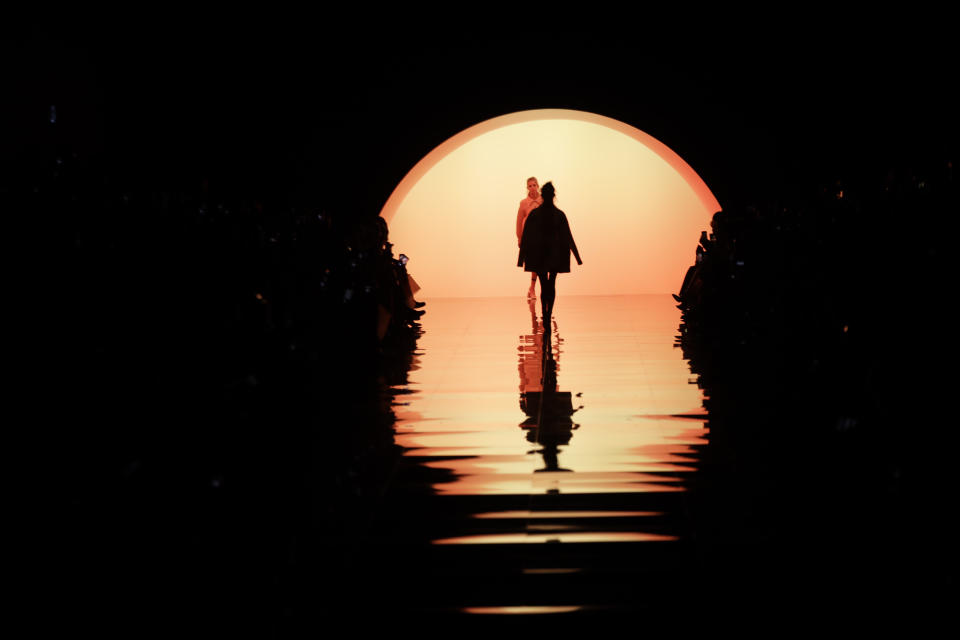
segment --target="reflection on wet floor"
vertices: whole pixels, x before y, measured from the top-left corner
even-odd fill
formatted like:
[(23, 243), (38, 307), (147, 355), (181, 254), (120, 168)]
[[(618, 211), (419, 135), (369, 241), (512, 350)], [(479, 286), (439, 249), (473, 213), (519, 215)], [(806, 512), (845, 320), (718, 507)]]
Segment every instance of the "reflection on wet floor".
[[(687, 534), (682, 499), (688, 475), (697, 468), (697, 449), (706, 443), (701, 393), (674, 342), (680, 315), (669, 296), (622, 296), (614, 297), (563, 297), (550, 324), (544, 328), (534, 306), (521, 299), (431, 299), (418, 346), (417, 363), (406, 384), (395, 389), (396, 439), (409, 463), (396, 476), (386, 497), (395, 514), (380, 533), (398, 539), (432, 543), (433, 549), (459, 549), (457, 557), (431, 558), (447, 582), (442, 605), (473, 613), (570, 612), (585, 606), (610, 606), (601, 589), (587, 588), (601, 573), (615, 571), (619, 580), (650, 578), (651, 566), (662, 567), (664, 544), (681, 544)], [(529, 551), (512, 551), (492, 564), (484, 549), (519, 545)], [(536, 597), (522, 587), (523, 578), (539, 580)], [(486, 592), (474, 578), (480, 572), (492, 586)], [(417, 524), (405, 522), (404, 503)], [(617, 598), (620, 605), (630, 606), (630, 599)], [(543, 588), (542, 580), (557, 581)]]

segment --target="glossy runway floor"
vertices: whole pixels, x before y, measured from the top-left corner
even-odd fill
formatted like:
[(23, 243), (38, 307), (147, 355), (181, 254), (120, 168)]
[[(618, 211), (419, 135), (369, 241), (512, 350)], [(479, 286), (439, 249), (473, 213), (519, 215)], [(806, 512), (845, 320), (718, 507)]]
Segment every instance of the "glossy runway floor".
[(392, 388), (396, 442), (404, 453), (371, 521), (361, 550), (367, 575), (380, 574), (365, 596), (392, 604), (396, 611), (464, 615), (547, 614), (651, 611), (688, 596), (682, 586), (691, 560), (687, 491), (707, 436), (700, 391), (675, 343), (681, 316), (670, 296), (565, 297), (560, 293), (551, 323), (544, 329), (537, 304), (518, 298), (429, 300), (408, 384)]

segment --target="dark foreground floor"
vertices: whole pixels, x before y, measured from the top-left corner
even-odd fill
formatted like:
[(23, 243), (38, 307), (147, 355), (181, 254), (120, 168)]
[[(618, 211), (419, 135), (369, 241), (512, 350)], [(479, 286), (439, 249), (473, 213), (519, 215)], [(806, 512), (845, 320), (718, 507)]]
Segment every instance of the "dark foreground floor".
[[(906, 622), (923, 625), (944, 615), (952, 588), (945, 532), (920, 528), (926, 517), (826, 465), (801, 432), (768, 445), (735, 443), (729, 434), (755, 428), (755, 412), (712, 407), (676, 343), (680, 313), (669, 296), (561, 297), (546, 331), (535, 307), (522, 299), (431, 300), (413, 352), (393, 345), (373, 391), (338, 389), (335, 375), (316, 393), (272, 393), (247, 406), (235, 424), (203, 424), (204, 414), (162, 426), (109, 481), (86, 480), (85, 490), (76, 492), (68, 517), (50, 535), (64, 577), (41, 587), (51, 602), (65, 602), (50, 622), (126, 635), (318, 636), (344, 625), (363, 630), (491, 628), (555, 631), (618, 620), (635, 628), (844, 624), (873, 627)], [(765, 426), (794, 434), (797, 416), (758, 396)]]

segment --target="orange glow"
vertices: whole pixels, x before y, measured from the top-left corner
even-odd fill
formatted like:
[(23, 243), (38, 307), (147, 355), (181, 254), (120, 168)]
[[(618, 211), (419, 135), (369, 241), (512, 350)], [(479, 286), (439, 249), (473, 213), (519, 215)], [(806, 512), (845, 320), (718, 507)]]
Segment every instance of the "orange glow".
[(462, 536), (460, 537), (434, 540), (433, 544), (439, 545), (460, 544), (532, 544), (555, 543), (640, 542), (661, 542), (678, 540), (677, 536), (638, 532), (606, 531), (590, 531), (589, 532), (534, 534), (516, 533)]
[(512, 511), (481, 513), (474, 514), (473, 517), (479, 519), (544, 519), (567, 518), (611, 518), (634, 517), (649, 517), (662, 516), (663, 512), (643, 511), (534, 511), (525, 510), (523, 511)]
[(582, 569), (578, 568), (524, 568), (521, 573), (528, 575), (558, 575), (573, 574), (582, 572)]
[[(685, 490), (683, 479), (694, 467), (690, 457), (706, 436), (700, 388), (689, 382), (689, 367), (672, 341), (681, 317), (670, 296), (559, 296), (551, 339), (557, 364), (557, 388), (572, 393), (573, 420), (582, 427), (571, 430), (569, 442), (558, 449), (559, 467), (573, 472), (549, 471), (539, 446), (529, 441), (521, 424), (526, 416), (520, 406), (521, 396), (539, 375), (528, 370), (527, 347), (539, 337), (533, 334), (538, 321), (531, 313), (522, 291), (512, 298), (430, 299), (420, 339), (419, 368), (410, 375), (403, 401), (410, 404), (396, 408), (395, 440), (408, 457), (429, 468), (451, 472), (448, 479), (431, 487), (439, 495), (502, 495), (679, 493)], [(642, 517), (639, 512), (626, 508), (612, 517)], [(488, 515), (483, 518), (536, 518), (524, 515)], [(599, 513), (577, 513), (580, 518), (600, 518)]]
[(584, 608), (579, 606), (501, 606), (497, 607), (469, 607), (461, 609), (465, 613), (470, 614), (493, 615), (520, 615), (543, 614), (572, 613), (580, 610)]
[(668, 293), (677, 291), (688, 266), (693, 263), (697, 240), (720, 205), (700, 177), (676, 153), (646, 133), (617, 120), (582, 111), (547, 109), (512, 113), (477, 124), (448, 139), (420, 161), (398, 185), (381, 212), (390, 225), (390, 237), (396, 252), (410, 255), (410, 272), (419, 282), (426, 297), (477, 297), (511, 295), (528, 287), (529, 276), (517, 268), (516, 216), (528, 176), (536, 176), (541, 184), (552, 180), (557, 190), (556, 205), (565, 212), (584, 262), (558, 280), (558, 294), (578, 295)]

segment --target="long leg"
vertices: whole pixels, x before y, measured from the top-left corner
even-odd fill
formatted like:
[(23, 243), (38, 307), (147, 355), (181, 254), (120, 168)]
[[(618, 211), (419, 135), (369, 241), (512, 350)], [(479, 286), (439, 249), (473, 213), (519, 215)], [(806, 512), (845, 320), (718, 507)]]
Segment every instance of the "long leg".
[(538, 272), (537, 275), (540, 281), (541, 295), (541, 304), (542, 318), (544, 322), (544, 327), (546, 330), (547, 324), (549, 287), (548, 276), (548, 272)]
[(556, 272), (551, 272), (548, 277), (550, 288), (549, 307), (550, 315), (552, 318), (552, 314), (556, 297), (556, 284), (558, 273)]
[(552, 315), (553, 306), (555, 298), (555, 290), (556, 272), (542, 272), (538, 274), (541, 285), (541, 299), (542, 313), (545, 323)]

